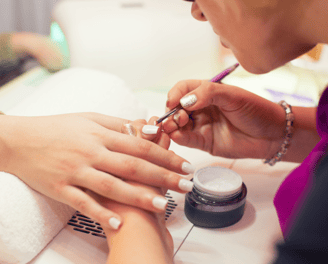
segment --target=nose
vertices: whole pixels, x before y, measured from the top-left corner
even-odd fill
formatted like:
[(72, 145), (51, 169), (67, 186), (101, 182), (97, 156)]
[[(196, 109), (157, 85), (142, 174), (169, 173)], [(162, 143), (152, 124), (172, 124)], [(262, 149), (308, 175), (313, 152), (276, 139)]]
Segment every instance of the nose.
[(195, 2), (194, 1), (192, 5), (191, 12), (192, 16), (197, 20), (202, 21), (207, 21), (206, 17), (204, 15), (200, 9), (197, 3)]

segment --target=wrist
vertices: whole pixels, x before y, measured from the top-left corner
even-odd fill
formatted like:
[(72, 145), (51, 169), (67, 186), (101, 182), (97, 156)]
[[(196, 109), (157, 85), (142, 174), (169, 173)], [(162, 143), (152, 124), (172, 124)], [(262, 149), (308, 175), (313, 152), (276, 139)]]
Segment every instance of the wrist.
[(119, 230), (105, 230), (108, 245), (110, 253), (108, 258), (107, 263), (127, 263), (132, 259), (134, 259), (135, 263), (149, 263), (164, 264), (172, 263), (173, 255), (173, 241), (171, 236), (165, 227), (164, 219), (158, 214), (127, 206), (120, 214), (123, 219), (123, 224)]
[(295, 130), (293, 134), (292, 144), (290, 146), (287, 153), (283, 159), (285, 161), (301, 163), (309, 154), (315, 146), (320, 140), (320, 137), (316, 129), (316, 107), (293, 107), (293, 112), (295, 116), (295, 120), (293, 125)]
[(268, 142), (268, 147), (264, 150), (263, 155), (259, 158), (264, 159), (270, 159), (276, 154), (284, 140), (285, 133), (284, 133), (286, 125), (286, 114), (284, 110), (281, 106), (276, 103), (273, 103), (271, 107), (270, 112), (271, 118), (266, 118), (265, 122), (267, 127), (266, 134), (268, 135), (267, 139), (269, 143)]
[(109, 208), (121, 216), (123, 221), (121, 227), (117, 230), (112, 229), (105, 227), (104, 231), (106, 235), (109, 248), (110, 248), (115, 244), (115, 240), (122, 234), (129, 233), (129, 230), (145, 230), (145, 231), (153, 229), (160, 224), (159, 218), (158, 218), (156, 213), (155, 213), (138, 208), (123, 204), (115, 203)]
[(292, 109), (291, 105), (288, 104), (283, 100), (278, 103), (284, 110), (285, 114), (285, 125), (283, 141), (279, 147), (279, 150), (270, 158), (265, 159), (263, 163), (267, 163), (272, 166), (277, 162), (282, 160), (283, 156), (287, 153), (287, 149), (288, 149), (291, 143), (292, 138), (294, 130), (293, 126), (293, 122), (295, 118)]

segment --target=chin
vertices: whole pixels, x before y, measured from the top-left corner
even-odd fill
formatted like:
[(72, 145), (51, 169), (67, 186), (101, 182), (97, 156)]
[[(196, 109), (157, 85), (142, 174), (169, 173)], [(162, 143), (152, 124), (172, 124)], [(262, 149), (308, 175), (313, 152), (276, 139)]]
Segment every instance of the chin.
[(247, 56), (238, 56), (241, 58), (236, 57), (243, 68), (247, 71), (254, 74), (263, 74), (267, 73), (284, 65), (294, 59), (295, 59), (301, 55), (312, 49), (315, 45), (304, 45), (296, 47), (294, 45), (293, 49), (286, 50), (278, 52), (262, 53), (263, 56), (257, 55), (259, 56), (249, 56), (250, 52)]
[(264, 74), (269, 72), (284, 65), (284, 64), (288, 62), (289, 61), (281, 61), (273, 60), (275, 61), (263, 60), (252, 60), (254, 61), (249, 60), (245, 61), (241, 60), (238, 60), (242, 67), (247, 71), (254, 74)]
[(251, 63), (244, 63), (240, 62), (241, 66), (247, 71), (254, 74), (264, 74), (269, 72), (279, 67), (280, 65), (276, 67), (271, 66), (267, 64), (265, 65), (260, 65), (255, 63), (249, 64)]

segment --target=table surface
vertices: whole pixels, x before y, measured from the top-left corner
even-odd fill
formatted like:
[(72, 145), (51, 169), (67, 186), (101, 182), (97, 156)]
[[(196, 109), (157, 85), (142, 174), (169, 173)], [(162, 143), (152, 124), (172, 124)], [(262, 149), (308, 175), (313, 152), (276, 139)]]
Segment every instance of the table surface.
[[(265, 165), (259, 160), (243, 159), (237, 160), (214, 157), (201, 151), (193, 149), (187, 149), (172, 142), (171, 149), (181, 156), (190, 161), (197, 169), (206, 166), (213, 164), (229, 168), (240, 174), (248, 189), (247, 201), (243, 218), (235, 225), (219, 229), (209, 229), (196, 227), (188, 221), (184, 215), (184, 195), (170, 191), (172, 197), (177, 205), (167, 221), (168, 228), (172, 235), (174, 241), (175, 253), (174, 259), (176, 264), (221, 263), (253, 263), (267, 263), (273, 258), (275, 242), (282, 238), (276, 213), (272, 202), (275, 193), (282, 181), (298, 164), (281, 162), (272, 167)], [(67, 225), (54, 239), (30, 264), (57, 263), (67, 264), (76, 263), (82, 264), (87, 263), (105, 263), (108, 251), (105, 239), (74, 231), (73, 226)], [(20, 99), (39, 88), (37, 84), (50, 76), (42, 68), (36, 68), (0, 89), (0, 102), (7, 102), (11, 100), (11, 104), (18, 104), (20, 100), (14, 99), (18, 92), (24, 91)], [(165, 110), (160, 108), (165, 105), (166, 93), (158, 91), (146, 90), (136, 90), (135, 94), (149, 111), (149, 117), (154, 115), (161, 116)], [(8, 109), (12, 106), (8, 104)]]

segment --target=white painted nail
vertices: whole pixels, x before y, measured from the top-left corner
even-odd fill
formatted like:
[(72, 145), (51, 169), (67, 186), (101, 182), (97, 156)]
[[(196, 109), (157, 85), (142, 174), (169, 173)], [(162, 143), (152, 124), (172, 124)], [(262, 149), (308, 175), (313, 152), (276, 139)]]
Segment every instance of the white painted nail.
[(148, 125), (144, 125), (142, 129), (142, 132), (145, 134), (157, 134), (157, 132), (159, 128), (158, 126)]
[(112, 228), (116, 230), (118, 229), (121, 223), (121, 221), (114, 217), (113, 217), (109, 219), (109, 223)]
[(193, 184), (194, 186), (193, 182), (190, 181), (185, 179), (181, 179), (179, 183), (179, 188), (184, 191), (191, 192), (193, 188)]
[(180, 104), (185, 108), (189, 107), (193, 105), (197, 102), (197, 96), (195, 94), (191, 94), (191, 95), (186, 96), (180, 99)]
[(190, 163), (186, 162), (183, 162), (182, 167), (182, 171), (186, 172), (184, 173), (192, 174), (195, 170), (194, 165), (193, 167)]
[(165, 210), (166, 206), (168, 202), (165, 198), (159, 197), (155, 197), (152, 202), (153, 206), (158, 209), (163, 210)]

